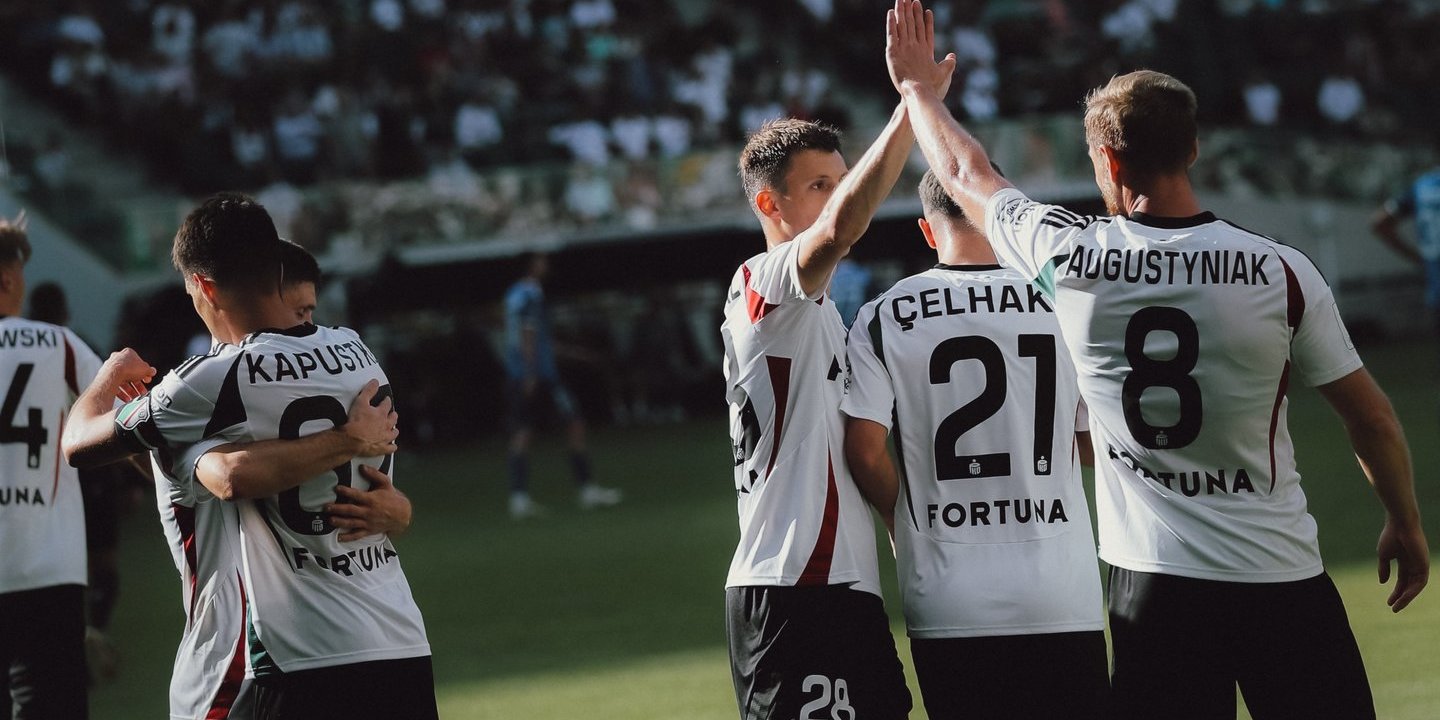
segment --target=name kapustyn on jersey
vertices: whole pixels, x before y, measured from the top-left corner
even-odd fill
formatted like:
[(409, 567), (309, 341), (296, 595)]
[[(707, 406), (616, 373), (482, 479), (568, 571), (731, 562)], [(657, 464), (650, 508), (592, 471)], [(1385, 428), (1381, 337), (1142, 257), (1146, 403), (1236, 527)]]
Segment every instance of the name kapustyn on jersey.
[[(374, 365), (378, 362), (367, 348), (360, 342), (348, 342), (341, 344), (329, 344), (304, 353), (293, 352), (268, 355), (250, 352), (244, 354), (249, 381), (253, 386), (257, 381), (274, 382), (289, 379), (307, 380), (310, 373), (320, 369), (331, 375)], [(273, 377), (267, 369), (266, 358), (271, 358), (269, 365), (274, 371)]]

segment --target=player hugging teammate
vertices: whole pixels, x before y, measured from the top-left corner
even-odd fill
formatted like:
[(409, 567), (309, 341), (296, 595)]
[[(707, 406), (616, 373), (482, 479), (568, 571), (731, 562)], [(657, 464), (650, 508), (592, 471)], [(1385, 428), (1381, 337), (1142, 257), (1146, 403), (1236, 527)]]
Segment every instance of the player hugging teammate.
[[(902, 99), (884, 133), (848, 173), (832, 132), (812, 123), (778, 120), (752, 135), (740, 160), (741, 175), (769, 249), (743, 263), (731, 281), (722, 329), (741, 535), (725, 590), (732, 670), (741, 718), (901, 718), (910, 711), (876, 589), (872, 533), (860, 497), (875, 507), (892, 531), (908, 633), (924, 702), (931, 718), (1234, 718), (1238, 685), (1253, 718), (1374, 718), (1369, 681), (1337, 591), (1323, 568), (1286, 423), (1287, 393), (1293, 380), (1315, 387), (1336, 411), (1387, 515), (1377, 550), (1382, 584), (1398, 568), (1388, 604), (1398, 613), (1425, 588), (1429, 564), (1405, 438), (1393, 410), (1353, 349), (1324, 278), (1302, 252), (1204, 213), (1187, 177), (1198, 150), (1194, 94), (1175, 78), (1146, 70), (1118, 76), (1086, 97), (1085, 135), (1108, 216), (1085, 217), (1031, 200), (1010, 185), (943, 105), (954, 56), (935, 62), (933, 16), (915, 0), (898, 0), (887, 16), (887, 68)], [(829, 278), (895, 180), (914, 137), (932, 168), (922, 185), (922, 233), (941, 262), (901, 282), (862, 308), (848, 336), (825, 291)], [(1107, 607), (1115, 657), (1107, 678), (1101, 588), (1079, 465), (1094, 462), (1101, 557), (1111, 566)]]

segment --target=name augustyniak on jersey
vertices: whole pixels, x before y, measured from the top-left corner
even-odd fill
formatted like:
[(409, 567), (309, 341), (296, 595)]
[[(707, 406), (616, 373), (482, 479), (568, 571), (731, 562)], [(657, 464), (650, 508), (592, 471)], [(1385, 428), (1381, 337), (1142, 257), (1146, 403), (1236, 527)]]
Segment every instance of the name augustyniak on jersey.
[(1225, 284), (1270, 285), (1264, 266), (1268, 255), (1228, 250), (1179, 251), (1175, 250), (1109, 248), (1105, 250), (1075, 246), (1065, 274), (1082, 278), (1152, 284), (1197, 284), (1202, 285)]
[(998, 305), (993, 291), (994, 285), (965, 285), (963, 295), (960, 288), (953, 287), (931, 288), (923, 290), (916, 295), (897, 295), (890, 304), (893, 318), (904, 332), (914, 328), (916, 320), (975, 313), (1037, 312), (1054, 313), (1039, 290), (1032, 285), (1026, 285), (1024, 298), (1014, 285), (1001, 285)]
[(1144, 478), (1173, 490), (1178, 490), (1187, 497), (1193, 497), (1203, 493), (1207, 495), (1222, 494), (1233, 494), (1241, 492), (1256, 492), (1248, 471), (1244, 468), (1239, 468), (1227, 476), (1226, 469), (1208, 470), (1154, 471), (1141, 465), (1127, 451), (1117, 451), (1114, 447), (1107, 445), (1108, 458), (1118, 460)]

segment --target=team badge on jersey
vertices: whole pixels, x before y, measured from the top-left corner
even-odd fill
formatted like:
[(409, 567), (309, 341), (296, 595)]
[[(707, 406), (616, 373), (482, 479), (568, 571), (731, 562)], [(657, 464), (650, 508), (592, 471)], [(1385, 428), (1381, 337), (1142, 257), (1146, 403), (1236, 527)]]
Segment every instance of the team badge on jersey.
[(140, 397), (123, 406), (117, 415), (116, 422), (123, 430), (132, 432), (151, 418), (150, 397)]

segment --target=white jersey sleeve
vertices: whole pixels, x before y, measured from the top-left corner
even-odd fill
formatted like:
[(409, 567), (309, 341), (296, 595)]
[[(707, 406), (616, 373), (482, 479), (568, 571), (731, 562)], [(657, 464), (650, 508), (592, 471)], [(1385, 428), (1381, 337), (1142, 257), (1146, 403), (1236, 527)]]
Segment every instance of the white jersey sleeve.
[(746, 265), (745, 270), (749, 275), (747, 285), (760, 301), (774, 305), (797, 301), (816, 301), (823, 297), (825, 290), (823, 286), (810, 295), (804, 292), (799, 277), (799, 253), (802, 241), (796, 240), (783, 244)]
[(1031, 200), (1016, 188), (1005, 188), (995, 193), (986, 204), (985, 232), (1002, 264), (1019, 271), (1048, 295), (1054, 296), (1054, 274), (1058, 265), (1069, 257), (1074, 239), (1079, 236), (1091, 218), (1078, 215), (1060, 206), (1043, 204)]
[(1337, 380), (1360, 368), (1362, 364), (1346, 329), (1330, 288), (1309, 258), (1299, 251), (1286, 246), (1276, 246), (1286, 273), (1294, 278), (1293, 287), (1297, 287), (1300, 293), (1299, 298), (1291, 298), (1292, 314), (1299, 314), (1298, 325), (1291, 341), (1291, 358), (1301, 379), (1309, 386), (1318, 386)]
[(847, 416), (877, 423), (890, 430), (892, 425), (895, 400), (895, 393), (889, 371), (877, 354), (877, 343), (883, 343), (875, 317), (882, 305), (879, 298), (861, 307), (847, 339), (847, 361), (849, 370), (841, 410)]

